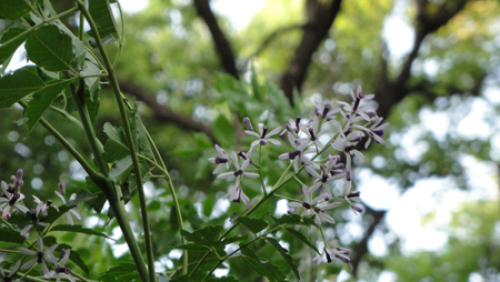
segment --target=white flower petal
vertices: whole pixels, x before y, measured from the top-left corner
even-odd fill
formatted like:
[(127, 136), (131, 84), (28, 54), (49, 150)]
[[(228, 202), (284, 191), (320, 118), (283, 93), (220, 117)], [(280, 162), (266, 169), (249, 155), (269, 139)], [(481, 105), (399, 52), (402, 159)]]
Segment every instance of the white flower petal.
[(230, 176), (234, 176), (234, 172), (232, 171), (228, 172), (222, 173), (221, 174), (217, 176), (217, 178), (226, 179), (232, 177)]
[(259, 177), (259, 174), (258, 173), (244, 172), (243, 171), (243, 175), (247, 176), (246, 177), (254, 179)]

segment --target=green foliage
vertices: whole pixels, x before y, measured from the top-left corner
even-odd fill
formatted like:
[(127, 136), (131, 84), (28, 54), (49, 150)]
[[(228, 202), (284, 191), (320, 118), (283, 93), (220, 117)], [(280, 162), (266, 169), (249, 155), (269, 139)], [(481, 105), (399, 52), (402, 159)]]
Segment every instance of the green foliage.
[(285, 281), (285, 275), (281, 272), (277, 266), (273, 264), (266, 260), (260, 259), (255, 252), (247, 248), (242, 248), (241, 251), (242, 255), (241, 256), (242, 263), (249, 267), (254, 271), (268, 278), (272, 282), (276, 282)]
[(300, 275), (298, 269), (298, 267), (294, 262), (292, 258), (288, 253), (288, 250), (284, 249), (279, 243), (276, 239), (268, 237), (264, 238), (277, 250), (289, 266), (292, 271), (296, 277), (296, 278), (300, 280)]
[(45, 25), (34, 32), (26, 42), (26, 47), (28, 58), (39, 66), (51, 71), (55, 71), (72, 70), (71, 63), (73, 53), (71, 37), (54, 25)]
[(261, 219), (254, 219), (246, 217), (238, 217), (236, 221), (237, 222), (241, 223), (246, 227), (253, 233), (257, 233), (263, 230), (268, 227), (268, 223)]
[(49, 87), (38, 77), (36, 68), (29, 66), (16, 71), (14, 73), (4, 76), (0, 78), (0, 108), (4, 108), (12, 106), (13, 104), (27, 95), (31, 93)]

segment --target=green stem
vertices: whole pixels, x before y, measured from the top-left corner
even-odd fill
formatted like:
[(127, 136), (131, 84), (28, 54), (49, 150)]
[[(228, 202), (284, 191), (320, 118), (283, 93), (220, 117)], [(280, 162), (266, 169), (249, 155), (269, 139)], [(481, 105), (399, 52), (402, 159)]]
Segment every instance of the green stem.
[[(104, 179), (104, 176), (100, 174), (96, 171), (94, 169), (84, 158), (69, 142), (66, 138), (53, 127), (48, 121), (43, 118), (40, 118), (39, 122), (64, 146), (79, 163), (93, 181), (97, 183), (102, 182), (98, 180)], [(29, 105), (23, 100), (17, 101), (22, 107), (26, 109)]]
[(14, 37), (1, 44), (1, 48), (9, 45), (20, 38), (39, 28), (43, 25), (50, 22), (58, 19), (74, 12), (79, 9), (77, 8), (79, 7), (74, 7), (70, 9), (55, 16), (45, 19), (43, 19), (41, 23), (38, 24), (27, 29), (21, 33)]
[(94, 35), (95, 40), (104, 62), (113, 91), (119, 108), (121, 117), (126, 135), (134, 170), (139, 197), (145, 240), (149, 272), (149, 281), (155, 282), (156, 278), (154, 266), (154, 261), (152, 247), (152, 243), (148, 219), (146, 203), (139, 165), (137, 153), (133, 140), (130, 123), (125, 107), (117, 79), (112, 65), (104, 49), (97, 26), (92, 17), (86, 8), (84, 3), (79, 0), (75, 0), (78, 5), (80, 10), (84, 15), (88, 22)]
[[(174, 205), (176, 212), (178, 223), (180, 228), (179, 233), (183, 228), (183, 221), (181, 212), (180, 207), (176, 193), (167, 168), (162, 158), (156, 145), (153, 141), (148, 131), (145, 130), (149, 143), (153, 150), (153, 154), (155, 158), (156, 162), (161, 164), (162, 171), (164, 174), (167, 181)], [(183, 274), (187, 274), (188, 268), (188, 251), (184, 249), (183, 254)], [(187, 243), (186, 239), (180, 234), (183, 244)]]
[[(32, 276), (28, 275), (27, 275), (23, 278), (24, 280), (22, 281), (31, 282), (47, 282), (50, 280), (47, 280)], [(24, 274), (19, 272), (15, 272), (17, 273), (13, 276), (24, 276)], [(8, 275), (10, 275), (12, 271), (6, 270), (3, 271)]]
[(102, 158), (103, 149), (98, 146), (98, 143), (100, 143), (92, 126), (92, 123), (87, 109), (85, 103), (85, 99), (84, 95), (85, 85), (83, 79), (81, 79), (79, 85), (77, 93), (72, 92), (73, 99), (77, 107), (78, 112), (92, 151), (95, 159), (96, 164), (100, 172), (107, 175), (108, 170), (107, 166)]
[(15, 250), (4, 249), (0, 249), (0, 254), (1, 252), (6, 253), (20, 253), (19, 251)]
[(27, 271), (26, 273), (22, 275), (19, 279), (20, 281), (24, 281), (23, 280), (28, 274), (30, 272), (37, 266), (37, 264), (33, 264)]
[(267, 193), (264, 182), (262, 178), (261, 167), (261, 150), (262, 146), (263, 145), (259, 144), (259, 163), (258, 167), (259, 171), (259, 177), (261, 181), (264, 197), (265, 195), (266, 197)]

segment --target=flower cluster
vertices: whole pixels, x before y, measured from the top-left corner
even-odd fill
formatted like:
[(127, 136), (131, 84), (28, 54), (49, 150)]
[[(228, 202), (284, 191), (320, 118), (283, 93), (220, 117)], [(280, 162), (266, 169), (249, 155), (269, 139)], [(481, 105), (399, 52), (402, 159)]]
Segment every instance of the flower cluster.
[[(355, 213), (363, 212), (363, 208), (360, 204), (359, 191), (352, 191), (353, 167), (353, 160), (363, 161), (364, 157), (360, 150), (368, 148), (372, 140), (380, 144), (384, 143), (383, 137), (384, 131), (388, 126), (367, 101), (374, 98), (374, 94), (366, 95), (359, 86), (356, 93), (351, 90), (352, 103), (336, 101), (338, 107), (334, 108), (329, 100), (319, 103), (315, 103), (315, 116), (308, 119), (298, 117), (289, 120), (289, 123), (270, 130), (262, 123), (258, 123), (258, 132), (254, 130), (250, 118), (244, 118), (243, 123), (246, 128), (245, 133), (257, 138), (246, 152), (232, 152), (230, 157), (220, 146), (214, 145), (219, 155), (208, 160), (217, 165), (214, 174), (218, 173), (224, 167), (229, 170), (231, 162), (234, 167), (233, 171), (219, 173), (218, 178), (225, 178), (236, 177), (235, 185), (231, 187), (228, 196), (234, 202), (250, 203), (250, 199), (245, 194), (241, 185), (244, 177), (253, 178), (258, 178), (260, 171), (260, 153), (258, 162), (252, 162), (252, 152), (260, 145), (260, 149), (270, 143), (277, 146), (283, 145), (276, 138), (277, 133), (282, 138), (285, 134), (292, 149), (280, 155), (278, 160), (289, 160), (296, 174), (305, 171), (312, 179), (311, 185), (307, 185), (299, 181), (302, 188), (303, 200), (289, 201), (289, 213), (293, 213), (297, 209), (303, 209), (302, 216), (313, 216), (315, 225), (311, 226), (311, 231), (316, 227), (320, 228), (323, 221), (334, 225), (335, 221), (328, 211), (339, 206), (342, 201), (348, 204)], [(343, 248), (334, 248), (326, 243), (323, 252), (329, 263), (333, 258), (348, 263), (350, 251)], [(343, 181), (345, 185), (343, 194), (336, 197), (332, 194), (333, 183), (339, 180)], [(247, 171), (252, 164), (258, 173)]]
[[(2, 219), (6, 224), (14, 213), (28, 213), (32, 221), (24, 226), (8, 225), (9, 227), (18, 232), (28, 245), (28, 248), (20, 247), (17, 250), (22, 254), (33, 257), (21, 265), (22, 261), (15, 263), (8, 276), (0, 266), (1, 281), (15, 281), (11, 279), (19, 269), (29, 271), (39, 264), (46, 279), (56, 276), (56, 280), (60, 282), (60, 277), (64, 277), (70, 281), (75, 281), (71, 274), (71, 271), (69, 267), (64, 266), (69, 258), (70, 251), (65, 249), (61, 250), (59, 259), (52, 254), (59, 245), (55, 244), (48, 248), (44, 248), (43, 238), (44, 228), (50, 224), (40, 221), (40, 216), (47, 215), (50, 207), (60, 213), (60, 208), (53, 204), (52, 200), (43, 201), (33, 195), (33, 201), (36, 207), (28, 208), (23, 201), (25, 197), (20, 191), (23, 185), (23, 170), (19, 169), (11, 179), (12, 183), (8, 183), (1, 181), (2, 192), (0, 196), (0, 211), (2, 214)], [(59, 191), (54, 192), (61, 200), (65, 206), (67, 203), (65, 198), (66, 192), (64, 183), (59, 183)], [(81, 220), (80, 214), (72, 208), (66, 211), (68, 223), (73, 224), (73, 216)], [(37, 244), (29, 244), (28, 240), (33, 229), (39, 234), (37, 238)], [(69, 199), (71, 201), (76, 199), (77, 194), (72, 194)], [(37, 245), (37, 250), (30, 249)], [(48, 266), (53, 265), (53, 267)]]

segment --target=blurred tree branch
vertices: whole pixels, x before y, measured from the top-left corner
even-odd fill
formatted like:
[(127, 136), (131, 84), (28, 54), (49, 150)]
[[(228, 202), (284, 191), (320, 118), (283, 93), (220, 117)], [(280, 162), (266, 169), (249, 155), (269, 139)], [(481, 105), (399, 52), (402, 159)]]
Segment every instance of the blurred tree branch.
[(307, 70), (312, 60), (312, 57), (318, 48), (320, 44), (328, 35), (330, 29), (337, 15), (341, 8), (341, 4), (342, 0), (332, 0), (329, 6), (321, 3), (317, 0), (308, 0), (306, 3), (306, 7), (308, 18), (308, 22), (306, 25), (315, 27), (311, 28), (305, 29), (301, 40), (295, 52), (294, 56), (287, 69), (282, 76), (281, 81), (281, 88), (289, 100), (291, 105), (293, 105), (293, 93), (294, 87), (300, 91), (307, 74)]
[[(425, 38), (430, 34), (446, 24), (465, 7), (468, 0), (462, 0), (451, 2), (447, 2), (440, 6), (437, 12), (430, 14), (427, 11), (428, 0), (416, 0), (417, 4), (416, 30), (414, 44), (410, 53), (404, 62), (402, 67), (395, 79), (391, 80), (388, 74), (387, 59), (382, 53), (381, 60), (381, 78), (375, 88), (375, 93), (380, 93), (377, 96), (377, 102), (379, 103), (378, 114), (382, 117), (386, 118), (390, 113), (391, 109), (413, 91), (421, 91), (425, 93), (427, 97), (434, 99), (439, 95), (431, 91), (431, 84), (425, 81), (417, 84), (412, 87), (408, 86), (411, 75), (411, 68), (413, 63), (418, 56), (422, 44)], [(377, 226), (385, 218), (386, 211), (375, 211), (367, 207), (367, 213), (374, 217), (370, 225), (366, 230), (362, 240), (353, 247), (354, 252), (351, 258), (351, 263), (354, 275), (357, 275), (357, 271), (362, 258), (368, 251), (367, 244)], [(478, 93), (484, 80), (484, 75), (476, 83), (473, 89), (467, 90), (473, 93)], [(453, 89), (449, 88), (450, 93), (464, 92), (464, 89)]]
[(177, 124), (182, 129), (191, 131), (202, 132), (206, 134), (214, 144), (218, 142), (211, 128), (207, 126), (202, 123), (195, 121), (191, 118), (182, 114), (173, 111), (157, 103), (154, 95), (148, 92), (141, 87), (137, 85), (132, 82), (121, 79), (119, 79), (119, 85), (122, 91), (126, 93), (130, 94), (136, 97), (147, 105), (151, 108), (156, 118), (161, 121), (169, 122)]
[(224, 70), (239, 80), (239, 74), (237, 69), (234, 55), (233, 50), (228, 40), (218, 24), (216, 19), (210, 7), (208, 0), (195, 0), (193, 2), (198, 14), (205, 22), (211, 34), (218, 54), (222, 65)]
[(298, 29), (305, 29), (312, 28), (312, 26), (311, 25), (303, 24), (296, 24), (291, 26), (283, 27), (281, 28), (276, 30), (271, 33), (263, 40), (261, 44), (257, 49), (250, 57), (251, 58), (258, 56), (264, 50), (268, 47), (271, 42), (281, 35), (288, 32)]
[(468, 0), (461, 0), (450, 2), (446, 2), (439, 7), (438, 11), (432, 14), (428, 13), (427, 5), (429, 4), (429, 0), (416, 0), (417, 6), (417, 13), (415, 27), (415, 36), (413, 48), (403, 64), (399, 73), (396, 78), (391, 80), (388, 75), (386, 58), (382, 56), (382, 60), (379, 84), (375, 86), (375, 93), (381, 93), (376, 97), (379, 104), (378, 114), (382, 117), (387, 117), (392, 107), (397, 103), (404, 99), (411, 91), (407, 84), (411, 77), (411, 70), (413, 63), (418, 56), (422, 43), (427, 36), (441, 27), (447, 24), (449, 20), (459, 13), (465, 6)]

